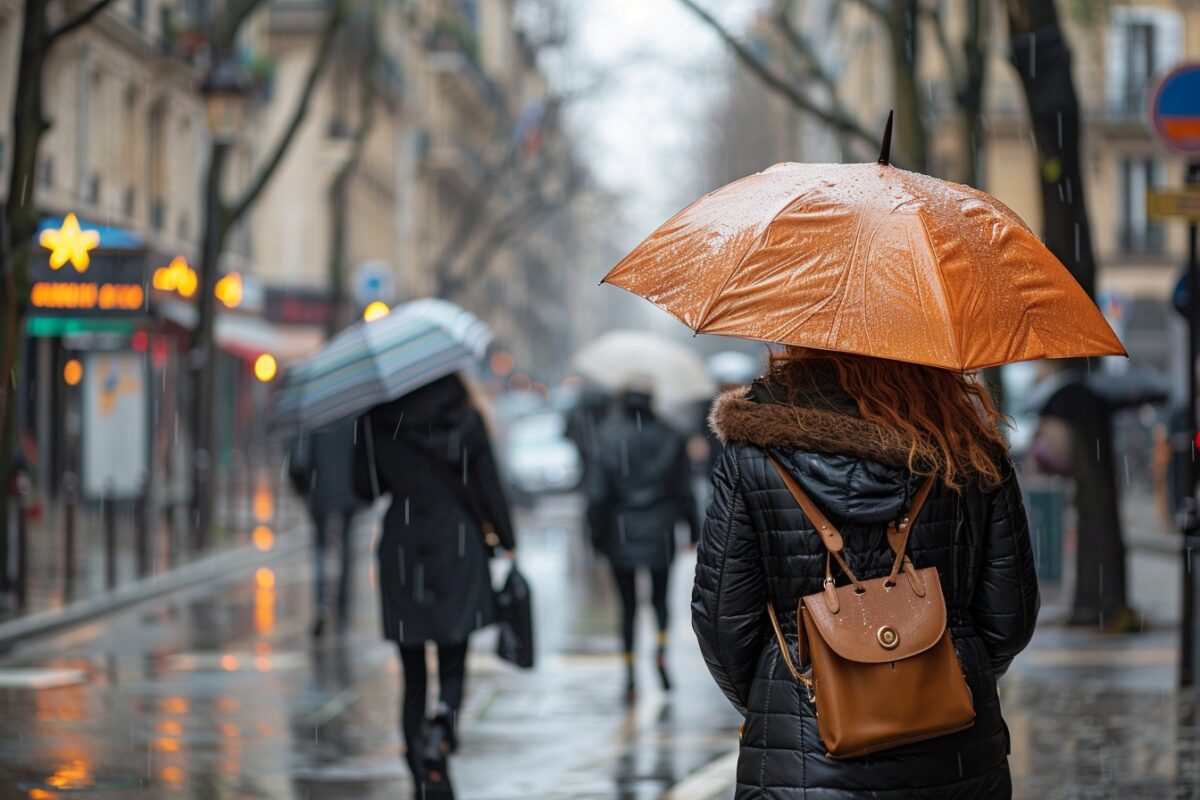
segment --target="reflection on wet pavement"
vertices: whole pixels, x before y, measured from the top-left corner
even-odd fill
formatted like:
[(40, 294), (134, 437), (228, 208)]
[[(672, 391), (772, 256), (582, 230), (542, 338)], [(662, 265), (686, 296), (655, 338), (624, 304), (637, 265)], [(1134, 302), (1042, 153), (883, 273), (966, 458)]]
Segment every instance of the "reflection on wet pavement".
[[(311, 611), (308, 557), (300, 553), (25, 646), (0, 660), (0, 798), (271, 798), (305, 800), (407, 797), (411, 789), (397, 728), (399, 675), (394, 652), (377, 634), (374, 589), (366, 569), (355, 593), (351, 627), (314, 645), (307, 634)], [(553, 498), (524, 521), (523, 565), (535, 588), (541, 652), (537, 671), (513, 671), (492, 656), (493, 633), (481, 634), (473, 641), (460, 754), (451, 766), (461, 798), (487, 800), (527, 798), (732, 798), (732, 752), (739, 721), (707, 676), (688, 625), (691, 562), (680, 559), (672, 588), (675, 621), (671, 651), (677, 687), (669, 698), (657, 689), (648, 654), (640, 664), (643, 692), (635, 708), (623, 707), (614, 597), (603, 572), (586, 567), (572, 498)], [(1170, 629), (1119, 638), (1044, 626), (1003, 684), (1003, 699), (1013, 739), (1012, 767), (1019, 798), (1127, 798), (1200, 797), (1196, 728), (1181, 721), (1174, 687), (1175, 635)], [(363, 530), (360, 558), (367, 560), (370, 532)]]

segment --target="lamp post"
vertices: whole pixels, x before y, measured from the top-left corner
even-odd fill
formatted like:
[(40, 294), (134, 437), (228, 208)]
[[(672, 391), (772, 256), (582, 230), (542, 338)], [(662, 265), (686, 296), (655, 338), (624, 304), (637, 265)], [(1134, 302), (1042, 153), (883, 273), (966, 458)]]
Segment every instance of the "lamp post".
[(230, 57), (214, 54), (213, 64), (201, 91), (204, 100), (211, 144), (207, 178), (205, 182), (203, 239), (201, 245), (198, 318), (188, 364), (192, 372), (193, 453), (192, 474), (193, 524), (193, 546), (198, 552), (206, 547), (213, 516), (216, 441), (214, 411), (216, 351), (213, 333), (216, 309), (215, 287), (218, 279), (219, 259), (226, 232), (221, 191), (226, 160), (235, 138), (243, 126), (248, 88), (241, 66)]

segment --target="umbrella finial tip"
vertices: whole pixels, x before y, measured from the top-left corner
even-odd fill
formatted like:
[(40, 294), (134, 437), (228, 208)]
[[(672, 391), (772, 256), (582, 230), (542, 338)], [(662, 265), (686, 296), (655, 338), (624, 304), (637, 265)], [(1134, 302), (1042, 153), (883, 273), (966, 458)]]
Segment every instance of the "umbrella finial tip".
[(880, 154), (878, 160), (879, 165), (890, 165), (890, 151), (894, 114), (894, 110), (890, 110), (886, 123), (883, 135)]

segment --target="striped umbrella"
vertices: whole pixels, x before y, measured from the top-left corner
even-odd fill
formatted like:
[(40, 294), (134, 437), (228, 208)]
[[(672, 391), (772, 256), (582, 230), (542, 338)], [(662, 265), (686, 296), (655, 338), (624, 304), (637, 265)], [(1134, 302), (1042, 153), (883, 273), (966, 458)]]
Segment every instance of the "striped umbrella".
[(466, 367), (482, 357), (493, 335), (489, 327), (475, 316), (450, 302), (429, 298), (406, 303), (379, 320), (359, 322), (331, 339), (319, 352), (292, 368), (278, 397), (273, 429), (298, 428), (313, 430), (340, 419), (356, 416), (376, 405), (394, 399)]

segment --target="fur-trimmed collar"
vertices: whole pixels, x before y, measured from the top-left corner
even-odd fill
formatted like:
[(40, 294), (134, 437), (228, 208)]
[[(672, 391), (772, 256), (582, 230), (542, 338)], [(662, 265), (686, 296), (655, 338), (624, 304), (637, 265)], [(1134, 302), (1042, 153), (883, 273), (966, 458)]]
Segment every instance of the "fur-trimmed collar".
[(722, 442), (742, 442), (765, 448), (774, 447), (823, 453), (852, 455), (895, 467), (904, 467), (908, 464), (909, 442), (894, 430), (843, 412), (768, 402), (759, 402), (751, 398), (751, 387), (742, 387), (724, 393), (717, 398), (709, 416), (709, 426)]

